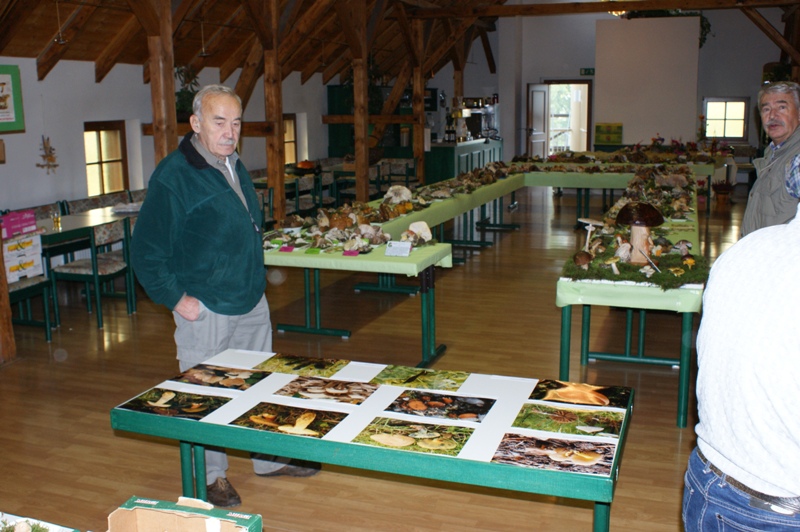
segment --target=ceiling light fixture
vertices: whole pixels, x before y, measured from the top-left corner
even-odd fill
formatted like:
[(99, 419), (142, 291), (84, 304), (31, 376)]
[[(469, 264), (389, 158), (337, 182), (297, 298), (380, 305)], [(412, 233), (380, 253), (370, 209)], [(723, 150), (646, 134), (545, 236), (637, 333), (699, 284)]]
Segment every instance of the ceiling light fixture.
[(200, 53), (199, 54), (200, 57), (207, 57), (211, 55), (211, 53), (207, 52), (205, 47), (204, 30), (204, 24), (202, 18), (200, 24), (201, 36), (202, 48)]
[[(627, 11), (608, 11), (608, 13), (616, 17), (621, 17), (627, 14)], [(612, 2), (615, 0), (605, 0), (604, 1)]]
[(59, 4), (58, 0), (55, 0), (57, 15), (58, 28), (58, 32), (57, 36), (54, 40), (54, 42), (60, 45), (65, 45), (68, 41), (63, 37), (61, 29), (61, 22), (60, 17)]

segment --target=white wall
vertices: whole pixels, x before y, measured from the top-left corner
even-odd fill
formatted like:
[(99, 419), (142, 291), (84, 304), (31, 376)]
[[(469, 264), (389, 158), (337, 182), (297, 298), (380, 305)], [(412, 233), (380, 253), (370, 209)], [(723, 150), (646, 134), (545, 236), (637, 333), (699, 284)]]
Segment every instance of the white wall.
[(632, 19), (598, 20), (596, 28), (596, 78), (594, 116), (597, 123), (623, 123), (623, 144), (649, 144), (658, 133), (668, 144), (671, 139), (695, 140), (697, 119), (696, 109), (698, 69), (698, 37), (700, 29), (700, 17), (669, 17)]

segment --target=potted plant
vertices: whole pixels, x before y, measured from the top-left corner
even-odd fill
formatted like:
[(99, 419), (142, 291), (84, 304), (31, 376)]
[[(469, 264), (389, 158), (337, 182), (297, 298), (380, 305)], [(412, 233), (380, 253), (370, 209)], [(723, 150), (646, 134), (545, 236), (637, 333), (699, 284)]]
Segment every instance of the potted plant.
[(180, 84), (179, 90), (175, 92), (176, 100), (176, 114), (178, 122), (189, 122), (189, 118), (193, 112), (192, 106), (194, 97), (199, 89), (199, 83), (197, 74), (192, 67), (188, 66), (180, 66), (175, 68), (175, 78)]

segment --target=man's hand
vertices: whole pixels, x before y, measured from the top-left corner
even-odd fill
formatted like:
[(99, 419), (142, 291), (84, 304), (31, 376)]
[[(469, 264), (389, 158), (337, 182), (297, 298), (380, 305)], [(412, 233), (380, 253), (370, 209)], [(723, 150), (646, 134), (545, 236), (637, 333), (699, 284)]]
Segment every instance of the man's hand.
[(194, 297), (184, 294), (179, 301), (173, 310), (179, 314), (182, 317), (188, 321), (195, 321), (199, 317), (200, 307), (200, 301)]

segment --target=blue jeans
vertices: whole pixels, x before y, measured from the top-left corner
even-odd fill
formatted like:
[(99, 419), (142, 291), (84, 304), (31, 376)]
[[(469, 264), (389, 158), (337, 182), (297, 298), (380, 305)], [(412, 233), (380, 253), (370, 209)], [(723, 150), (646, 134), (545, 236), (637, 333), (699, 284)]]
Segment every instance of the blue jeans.
[(690, 456), (686, 474), (683, 501), (683, 520), (686, 532), (735, 531), (775, 531), (800, 530), (800, 514), (786, 515), (773, 511), (750, 507), (750, 496), (726, 483), (724, 477), (719, 477), (699, 459), (696, 448)]

